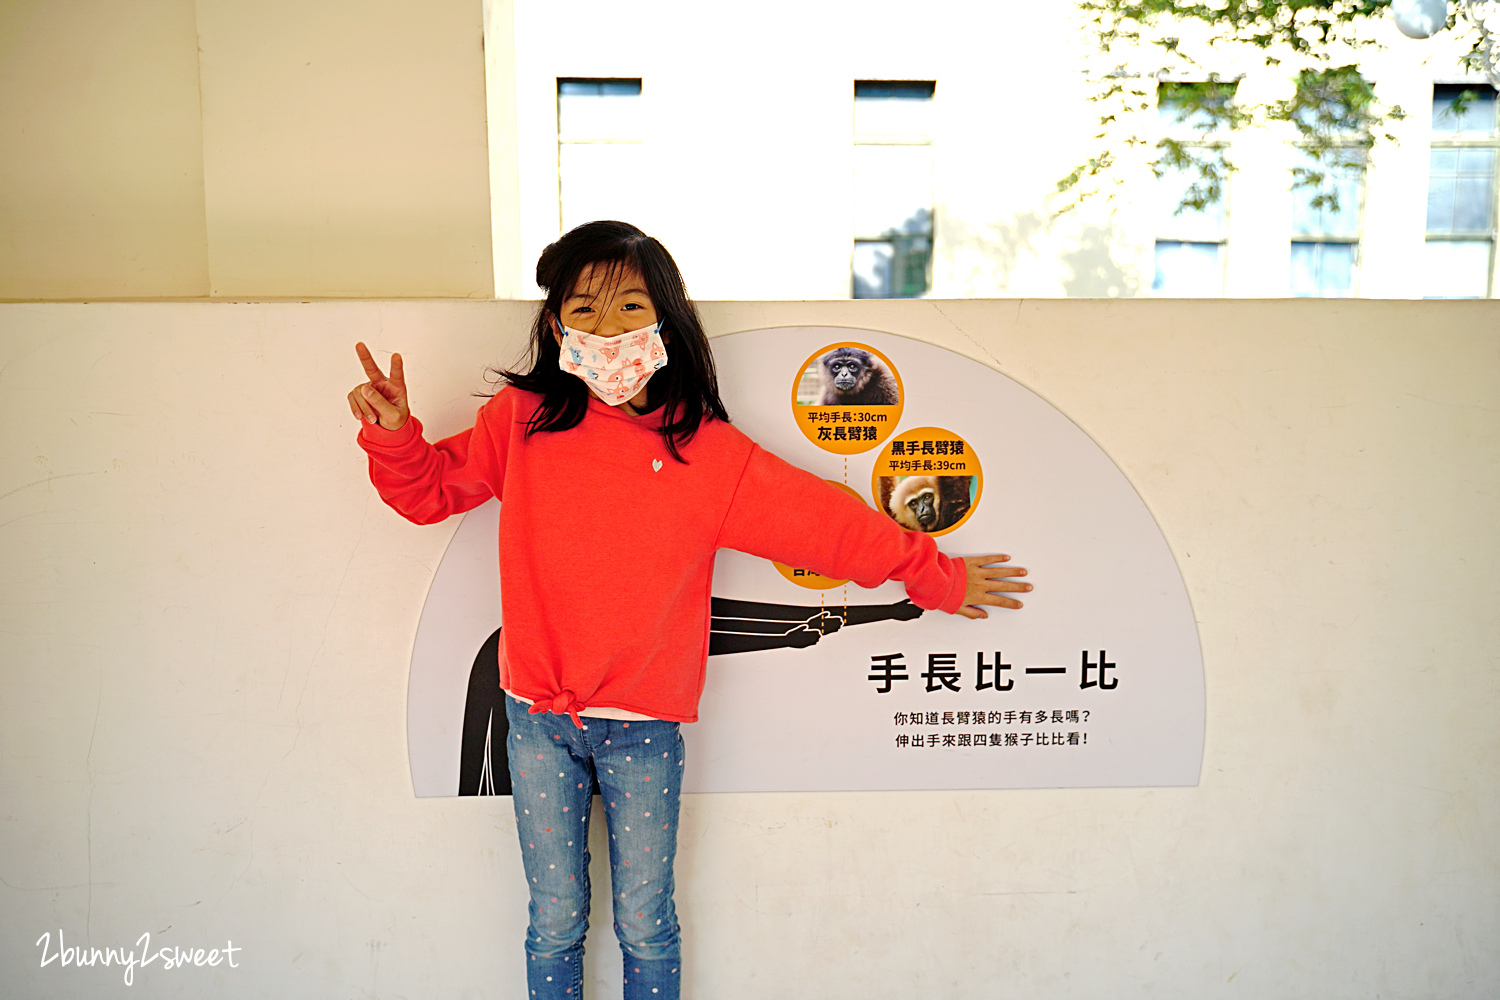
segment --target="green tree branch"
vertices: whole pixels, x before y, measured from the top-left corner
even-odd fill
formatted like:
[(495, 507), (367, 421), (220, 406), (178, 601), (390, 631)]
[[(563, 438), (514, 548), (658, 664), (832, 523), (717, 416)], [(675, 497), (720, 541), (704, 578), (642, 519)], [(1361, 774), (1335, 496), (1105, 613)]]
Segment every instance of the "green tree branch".
[[(1333, 66), (1334, 58), (1381, 46), (1371, 28), (1372, 19), (1389, 17), (1390, 0), (1293, 0), (1279, 4), (1254, 0), (1142, 0), (1078, 0), (1102, 56), (1125, 54), (1126, 61), (1098, 79), (1092, 100), (1101, 106), (1096, 137), (1104, 146), (1059, 181), (1056, 190), (1066, 195), (1063, 212), (1100, 192), (1121, 161), (1114, 150), (1151, 146), (1155, 155), (1148, 163), (1157, 178), (1176, 171), (1191, 178), (1178, 211), (1200, 210), (1222, 199), (1226, 180), (1235, 169), (1223, 139), (1247, 127), (1287, 122), (1309, 155), (1307, 164), (1294, 168), (1294, 187), (1316, 189), (1313, 204), (1337, 209), (1337, 195), (1326, 183), (1330, 173), (1362, 169), (1375, 144), (1394, 140), (1388, 124), (1406, 117), (1400, 105), (1383, 105), (1373, 84), (1355, 64)], [(1205, 69), (1182, 35), (1201, 35), (1209, 50), (1233, 48), (1257, 54), (1265, 66), (1290, 65), (1293, 87), (1288, 99), (1257, 103), (1244, 101), (1236, 93), (1236, 84)], [(1176, 127), (1168, 126), (1168, 138), (1146, 139), (1147, 113), (1160, 105), (1176, 110)], [(1170, 82), (1169, 78), (1191, 75), (1202, 70), (1205, 82)], [(1480, 45), (1476, 40), (1468, 58), (1473, 58)]]

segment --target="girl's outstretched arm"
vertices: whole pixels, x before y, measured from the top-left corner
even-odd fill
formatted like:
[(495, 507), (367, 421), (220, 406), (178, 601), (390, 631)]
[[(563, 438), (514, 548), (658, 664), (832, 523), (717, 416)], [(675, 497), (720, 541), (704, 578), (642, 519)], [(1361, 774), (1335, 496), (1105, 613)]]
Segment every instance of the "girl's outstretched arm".
[(1028, 574), (1025, 568), (1000, 565), (1009, 562), (1011, 556), (1000, 554), (962, 558), (967, 571), (967, 584), (963, 604), (956, 613), (972, 619), (984, 619), (989, 615), (980, 605), (988, 605), (1016, 609), (1023, 607), (1020, 601), (1004, 596), (1007, 593), (1021, 593), (1033, 590), (1031, 583), (1017, 582), (1010, 579)]
[(835, 579), (848, 579), (863, 587), (874, 587), (888, 580), (901, 580), (915, 605), (979, 619), (989, 617), (983, 606), (1018, 608), (1020, 603), (1004, 594), (1030, 591), (1031, 584), (1009, 580), (1026, 572), (1018, 567), (996, 566), (1010, 557), (996, 554), (964, 558), (942, 554), (932, 536), (904, 529), (887, 515), (754, 445), (719, 534), (718, 545), (818, 572)]

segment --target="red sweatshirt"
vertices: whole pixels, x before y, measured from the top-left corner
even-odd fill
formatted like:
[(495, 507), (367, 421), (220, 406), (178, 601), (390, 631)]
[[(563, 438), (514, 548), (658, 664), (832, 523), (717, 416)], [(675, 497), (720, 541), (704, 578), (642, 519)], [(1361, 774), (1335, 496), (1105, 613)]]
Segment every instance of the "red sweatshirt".
[(366, 423), (359, 434), (376, 490), (393, 509), (416, 523), (433, 523), (497, 497), (502, 501), (499, 542), (503, 629), (499, 669), (502, 688), (533, 702), (533, 710), (575, 714), (586, 707), (613, 707), (669, 721), (696, 722), (707, 657), (713, 559), (718, 548), (730, 548), (872, 587), (899, 578), (916, 605), (952, 613), (959, 608), (966, 588), (965, 564), (938, 551), (932, 537), (910, 531), (823, 481), (769, 454), (728, 423), (709, 419), (680, 451), (687, 464), (672, 459), (659, 432), (660, 412), (635, 416), (591, 398), (583, 421), (572, 430), (526, 435), (525, 424), (541, 397), (508, 386), (481, 407), (474, 427), (432, 445), (424, 440), (416, 417), (394, 432)]

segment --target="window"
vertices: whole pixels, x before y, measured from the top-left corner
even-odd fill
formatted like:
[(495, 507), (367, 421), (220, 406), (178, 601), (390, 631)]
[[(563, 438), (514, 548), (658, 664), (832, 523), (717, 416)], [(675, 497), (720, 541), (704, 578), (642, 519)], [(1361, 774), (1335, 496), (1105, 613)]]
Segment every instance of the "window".
[(1371, 140), (1363, 128), (1359, 114), (1338, 95), (1315, 89), (1307, 93), (1308, 102), (1296, 110), (1298, 130), (1314, 144), (1294, 146), (1291, 174), (1291, 202), (1289, 276), (1289, 293), (1298, 297), (1347, 297), (1357, 293), (1366, 156)]
[(1299, 147), (1300, 164), (1293, 172), (1290, 260), (1290, 293), (1299, 297), (1344, 297), (1354, 294), (1356, 285), (1364, 172), (1349, 149), (1320, 157)]
[(1192, 174), (1179, 168), (1159, 167), (1163, 171), (1156, 184), (1157, 210), (1158, 217), (1153, 292), (1165, 297), (1214, 297), (1222, 294), (1226, 235), (1226, 213), (1223, 195), (1200, 208), (1184, 206), (1183, 201), (1196, 180)]
[(1234, 83), (1211, 82), (1205, 83), (1163, 83), (1157, 88), (1158, 111), (1164, 136), (1155, 168), (1157, 175), (1155, 190), (1156, 237), (1152, 293), (1165, 297), (1215, 297), (1223, 294), (1227, 233), (1227, 146), (1217, 138), (1223, 113), (1234, 93)]
[(601, 219), (616, 219), (640, 224), (644, 185), (641, 115), (641, 79), (571, 78), (557, 80), (557, 115), (560, 230), (565, 232), (580, 224)]
[(1430, 298), (1485, 298), (1490, 294), (1495, 228), (1495, 202), (1497, 142), (1495, 89), (1486, 85), (1436, 85), (1434, 89), (1426, 231), (1427, 241), (1424, 250), (1424, 296)]
[(856, 81), (854, 87), (854, 238), (852, 281), (854, 298), (888, 298), (921, 296), (931, 288), (930, 270), (933, 241), (933, 154), (931, 112), (936, 83), (929, 81)]

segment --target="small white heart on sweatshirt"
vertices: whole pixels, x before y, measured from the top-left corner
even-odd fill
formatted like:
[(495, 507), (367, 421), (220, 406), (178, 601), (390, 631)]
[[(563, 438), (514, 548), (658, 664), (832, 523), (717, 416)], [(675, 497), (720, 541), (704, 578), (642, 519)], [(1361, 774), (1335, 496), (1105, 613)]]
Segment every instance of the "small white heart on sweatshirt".
[(652, 465), (654, 471), (660, 471), (663, 466), (662, 460), (656, 459), (658, 460), (653, 460)]

